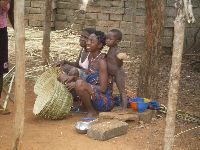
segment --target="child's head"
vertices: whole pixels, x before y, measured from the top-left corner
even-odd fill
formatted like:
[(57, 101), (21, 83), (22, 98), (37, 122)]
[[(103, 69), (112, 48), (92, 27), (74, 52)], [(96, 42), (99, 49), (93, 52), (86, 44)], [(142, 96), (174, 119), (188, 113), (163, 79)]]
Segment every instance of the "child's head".
[(108, 47), (112, 47), (118, 44), (122, 39), (122, 32), (120, 30), (116, 29), (113, 29), (109, 31), (106, 38), (106, 44)]
[(86, 42), (90, 34), (94, 33), (95, 32), (95, 28), (86, 28), (82, 30), (79, 41), (80, 42), (80, 46), (86, 49)]
[(91, 52), (99, 50), (102, 50), (103, 48), (103, 46), (105, 46), (106, 37), (104, 33), (104, 32), (99, 31), (95, 31), (94, 33), (89, 36), (87, 43), (87, 50)]

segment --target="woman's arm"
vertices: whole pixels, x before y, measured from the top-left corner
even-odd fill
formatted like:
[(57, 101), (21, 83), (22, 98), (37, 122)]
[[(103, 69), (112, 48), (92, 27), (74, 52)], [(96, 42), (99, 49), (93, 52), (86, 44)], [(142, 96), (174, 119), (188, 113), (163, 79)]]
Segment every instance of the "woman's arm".
[(107, 64), (106, 59), (101, 59), (99, 62), (99, 78), (100, 86), (99, 84), (98, 88), (100, 92), (105, 92), (107, 88), (108, 84), (108, 79)]

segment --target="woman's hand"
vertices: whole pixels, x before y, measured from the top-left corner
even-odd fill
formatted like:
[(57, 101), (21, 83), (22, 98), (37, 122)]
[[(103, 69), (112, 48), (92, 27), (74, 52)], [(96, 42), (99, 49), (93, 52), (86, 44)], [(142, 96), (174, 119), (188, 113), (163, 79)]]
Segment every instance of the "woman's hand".
[(66, 83), (65, 87), (70, 91), (75, 88), (76, 82), (69, 82), (71, 83)]
[(57, 79), (59, 81), (64, 84), (68, 77), (68, 75), (64, 73), (63, 73), (59, 75)]
[(59, 67), (64, 65), (65, 64), (65, 60), (63, 60), (61, 61), (52, 62), (54, 63), (50, 66), (56, 67)]
[(57, 78), (58, 80), (59, 81), (64, 84), (71, 83), (69, 82), (75, 81), (76, 77), (74, 76), (68, 76), (68, 75), (64, 73), (62, 74)]

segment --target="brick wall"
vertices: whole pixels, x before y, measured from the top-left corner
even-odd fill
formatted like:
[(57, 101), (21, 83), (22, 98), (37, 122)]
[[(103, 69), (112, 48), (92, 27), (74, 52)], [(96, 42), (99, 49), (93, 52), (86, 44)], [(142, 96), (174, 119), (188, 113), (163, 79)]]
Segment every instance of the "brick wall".
[[(70, 27), (78, 31), (85, 27), (94, 27), (99, 30), (107, 32), (112, 28), (116, 28), (120, 29), (123, 33), (123, 39), (121, 43), (121, 47), (128, 50), (129, 52), (136, 51), (140, 51), (144, 49), (144, 33), (145, 13), (144, 0), (90, 0), (87, 6), (85, 14), (76, 13), (82, 5), (82, 0), (56, 0), (56, 8), (54, 11), (55, 14), (52, 20), (52, 26), (56, 29), (62, 29)], [(33, 26), (42, 27), (44, 16), (44, 0), (26, 0), (25, 3), (26, 9), (25, 7), (26, 18), (26, 25)], [(175, 17), (174, 0), (165, 0), (165, 27), (163, 35), (163, 40), (162, 44), (165, 51), (168, 52), (171, 50), (173, 38), (173, 22)], [(194, 35), (200, 26), (200, 0), (193, 0), (193, 9), (196, 20), (196, 23), (191, 25), (187, 24), (185, 42), (185, 46), (186, 50), (194, 41)], [(197, 38), (197, 42), (200, 42), (200, 38)], [(200, 32), (197, 36), (200, 37)]]

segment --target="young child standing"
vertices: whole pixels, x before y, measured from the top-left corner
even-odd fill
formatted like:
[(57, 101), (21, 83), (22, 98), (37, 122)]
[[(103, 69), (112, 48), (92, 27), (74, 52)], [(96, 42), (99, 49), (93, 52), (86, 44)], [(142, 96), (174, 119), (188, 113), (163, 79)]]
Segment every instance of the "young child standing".
[[(8, 0), (0, 0), (0, 98), (1, 100), (1, 95), (3, 87), (3, 74), (8, 72), (8, 41), (7, 24), (6, 19), (8, 14), (12, 15), (12, 16), (9, 16), (10, 21), (12, 25), (14, 24), (14, 20), (13, 16), (12, 12), (13, 12), (13, 7), (11, 7), (12, 9), (8, 13), (10, 6), (10, 1)], [(0, 109), (2, 109), (2, 107), (0, 104)], [(12, 5), (14, 1), (12, 0)]]
[(108, 74), (114, 77), (114, 81), (115, 81), (117, 86), (120, 93), (120, 96), (122, 100), (122, 107), (123, 111), (125, 111), (127, 107), (127, 98), (125, 88), (125, 74), (123, 68), (123, 59), (126, 59), (127, 57), (126, 53), (121, 50), (118, 46), (118, 44), (122, 39), (122, 32), (117, 29), (113, 29), (109, 31), (106, 38), (106, 44), (109, 48), (107, 55), (107, 56)]

